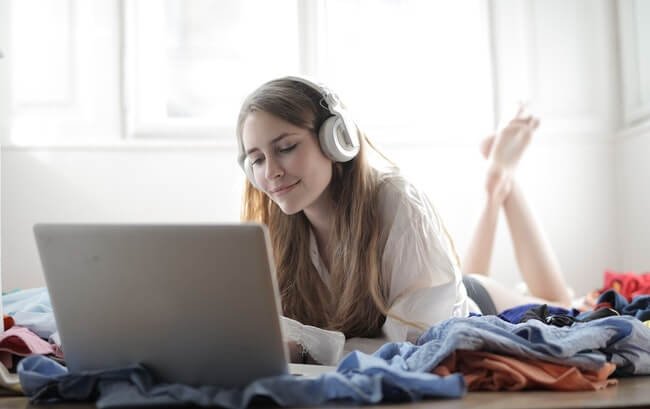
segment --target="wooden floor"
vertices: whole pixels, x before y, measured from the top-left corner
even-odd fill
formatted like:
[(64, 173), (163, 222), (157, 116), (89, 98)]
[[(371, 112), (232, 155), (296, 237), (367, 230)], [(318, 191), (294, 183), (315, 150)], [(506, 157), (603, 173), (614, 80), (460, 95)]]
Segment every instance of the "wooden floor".
[[(475, 408), (480, 409), (511, 409), (582, 408), (650, 408), (650, 376), (643, 377), (622, 378), (617, 386), (594, 392), (559, 392), (539, 391), (517, 392), (478, 392), (468, 393), (463, 399), (443, 400), (430, 400), (414, 403), (391, 405), (364, 406), (363, 408), (392, 409), (434, 409), (438, 408), (455, 409)], [(69, 408), (82, 409), (94, 408), (93, 404), (30, 405), (26, 397), (1, 397), (0, 402), (0, 409), (29, 408), (40, 408), (65, 409)]]

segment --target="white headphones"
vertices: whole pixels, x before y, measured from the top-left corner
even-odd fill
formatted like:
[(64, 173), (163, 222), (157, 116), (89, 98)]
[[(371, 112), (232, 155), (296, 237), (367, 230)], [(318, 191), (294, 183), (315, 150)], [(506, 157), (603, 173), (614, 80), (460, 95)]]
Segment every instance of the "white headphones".
[[(358, 129), (346, 111), (342, 106), (338, 97), (325, 86), (314, 82), (303, 77), (291, 76), (280, 78), (282, 80), (289, 80), (301, 83), (315, 90), (321, 94), (322, 98), (320, 102), (320, 106), (329, 110), (332, 115), (326, 119), (317, 131), (320, 147), (323, 153), (331, 160), (337, 162), (346, 162), (351, 160), (358, 154), (360, 147)], [(251, 165), (246, 157), (246, 153), (244, 152), (243, 141), (239, 140), (239, 151), (238, 162), (246, 174), (249, 180), (256, 189), (261, 190), (255, 181)]]

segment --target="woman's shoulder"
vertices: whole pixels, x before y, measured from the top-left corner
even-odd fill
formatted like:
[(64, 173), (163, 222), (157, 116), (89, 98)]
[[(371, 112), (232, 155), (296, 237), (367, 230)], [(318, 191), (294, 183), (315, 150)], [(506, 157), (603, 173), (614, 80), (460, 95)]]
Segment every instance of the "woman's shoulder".
[(406, 212), (411, 216), (427, 215), (434, 211), (431, 203), (428, 197), (421, 188), (420, 188), (398, 170), (390, 170), (392, 171), (378, 172), (379, 185), (378, 196), (380, 203), (380, 207), (384, 213), (389, 210)]
[(377, 199), (379, 203), (378, 210), (383, 232), (386, 237), (391, 237), (395, 240), (409, 232), (420, 234), (427, 232), (441, 233), (439, 214), (423, 190), (398, 171), (382, 173), (379, 177), (380, 182)]

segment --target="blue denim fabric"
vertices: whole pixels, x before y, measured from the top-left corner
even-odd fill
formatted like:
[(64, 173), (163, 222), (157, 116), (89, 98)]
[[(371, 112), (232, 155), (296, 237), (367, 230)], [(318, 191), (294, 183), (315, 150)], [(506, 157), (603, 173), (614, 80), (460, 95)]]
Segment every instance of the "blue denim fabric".
[(642, 321), (650, 320), (650, 295), (641, 295), (634, 297), (630, 303), (628, 303), (627, 299), (614, 290), (610, 289), (601, 294), (597, 302), (598, 303), (607, 302), (611, 304), (613, 308), (623, 315), (628, 315), (633, 316)]
[(622, 312), (625, 315), (632, 315), (641, 321), (645, 321), (650, 320), (650, 295), (641, 295), (633, 298), (631, 303), (624, 308)]
[(607, 360), (616, 363), (618, 375), (650, 374), (650, 329), (637, 319), (625, 316), (619, 317), (608, 317), (588, 322), (578, 322), (569, 327), (556, 327), (534, 320), (519, 324), (511, 324), (495, 316), (465, 318), (453, 318), (431, 328), (420, 336), (417, 345), (407, 344), (386, 344), (377, 352), (385, 356), (393, 356), (405, 369), (417, 371), (428, 371), (434, 368), (447, 356), (456, 349), (478, 350), (524, 358), (530, 358), (587, 369), (599, 369)]
[(602, 293), (597, 300), (597, 304), (605, 302), (611, 304), (612, 308), (620, 312), (628, 305), (627, 299), (620, 294), (616, 291), (611, 289)]
[[(199, 405), (217, 405), (234, 408), (246, 407), (255, 396), (267, 397), (284, 406), (319, 404), (332, 400), (341, 399), (359, 403), (375, 403), (385, 400), (417, 400), (427, 396), (460, 397), (466, 392), (462, 376), (456, 375), (442, 378), (432, 374), (408, 372), (390, 366), (380, 357), (373, 357), (358, 353), (353, 353), (340, 363), (337, 373), (328, 374), (321, 378), (281, 377), (257, 381), (244, 390), (226, 391), (213, 388), (193, 388), (183, 385), (154, 385), (150, 374), (146, 368), (134, 367), (111, 371), (101, 371), (80, 375), (68, 374), (66, 368), (47, 358), (38, 356), (26, 358), (19, 363), (18, 372), (25, 392), (32, 400), (40, 402), (53, 402), (65, 400), (94, 400), (99, 392), (98, 406), (105, 407), (165, 403), (193, 403)], [(3, 296), (3, 307), (6, 314), (12, 315), (18, 324), (29, 328), (43, 338), (56, 336), (56, 325), (48, 292), (44, 287), (10, 293)]]
[(19, 363), (18, 370), (23, 390), (32, 402), (51, 403), (66, 401), (89, 401), (97, 399), (96, 406), (100, 408), (169, 404), (191, 404), (203, 406), (220, 406), (228, 408), (244, 408), (249, 406), (254, 398), (267, 398), (281, 406), (314, 406), (333, 401), (345, 401), (357, 404), (419, 400), (428, 397), (460, 398), (467, 392), (462, 374), (454, 374), (444, 377), (422, 372), (408, 372), (378, 356), (372, 356), (354, 351), (342, 361), (335, 372), (315, 377), (298, 377), (289, 375), (260, 379), (241, 389), (225, 389), (212, 386), (196, 387), (177, 384), (154, 384), (151, 373), (141, 365), (115, 370), (86, 372), (82, 374), (70, 374), (65, 367), (43, 356), (34, 356), (26, 358)]

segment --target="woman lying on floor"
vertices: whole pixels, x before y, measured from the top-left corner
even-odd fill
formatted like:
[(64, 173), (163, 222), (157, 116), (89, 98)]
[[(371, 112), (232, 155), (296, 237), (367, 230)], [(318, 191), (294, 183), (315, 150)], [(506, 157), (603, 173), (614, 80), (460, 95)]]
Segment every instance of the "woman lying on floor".
[[(383, 336), (392, 341), (415, 341), (424, 329), (451, 317), (466, 317), (470, 313), (494, 314), (514, 306), (534, 302), (568, 306), (571, 300), (560, 269), (529, 209), (515, 178), (516, 167), (540, 121), (521, 109), (505, 127), (482, 143), (482, 152), (489, 164), (486, 179), (486, 199), (469, 251), (461, 267), (453, 243), (440, 217), (426, 195), (402, 176), (397, 170), (382, 172), (370, 166), (367, 160), (368, 148), (376, 149), (354, 123), (337, 97), (326, 88), (302, 78), (286, 77), (265, 83), (246, 99), (240, 111), (237, 129), (239, 161), (247, 176), (242, 208), (242, 220), (265, 223), (270, 231), (284, 315), (305, 324), (342, 332), (346, 338)], [(507, 289), (487, 275), (500, 207), (505, 210), (521, 274), (532, 296), (524, 296)], [(298, 346), (292, 345), (292, 360), (301, 360)]]

